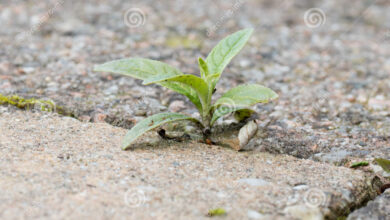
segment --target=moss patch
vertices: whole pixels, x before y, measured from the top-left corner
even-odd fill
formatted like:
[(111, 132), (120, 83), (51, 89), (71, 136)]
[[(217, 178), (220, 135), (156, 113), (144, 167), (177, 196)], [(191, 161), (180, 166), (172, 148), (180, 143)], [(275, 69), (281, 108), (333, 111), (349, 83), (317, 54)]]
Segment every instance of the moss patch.
[(351, 165), (350, 168), (355, 168), (363, 166), (368, 166), (369, 164), (370, 163), (366, 161), (362, 161), (360, 162), (356, 162)]
[(38, 110), (48, 112), (55, 112), (62, 115), (71, 116), (73, 117), (73, 113), (67, 112), (64, 108), (57, 105), (53, 102), (49, 100), (37, 99), (33, 98), (27, 99), (20, 97), (16, 95), (7, 96), (0, 94), (0, 105), (10, 105), (15, 106), (20, 109), (29, 110)]
[(209, 210), (208, 215), (209, 217), (220, 216), (225, 216), (227, 214), (225, 210), (226, 209), (220, 208), (215, 209)]

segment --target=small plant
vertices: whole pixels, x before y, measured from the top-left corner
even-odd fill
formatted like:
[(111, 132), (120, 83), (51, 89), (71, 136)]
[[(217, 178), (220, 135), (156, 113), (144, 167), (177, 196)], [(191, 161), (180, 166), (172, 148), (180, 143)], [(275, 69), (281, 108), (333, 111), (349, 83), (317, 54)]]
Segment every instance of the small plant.
[(94, 69), (94, 71), (108, 72), (126, 75), (143, 80), (143, 85), (148, 85), (155, 83), (173, 90), (186, 96), (193, 103), (200, 113), (200, 120), (189, 116), (177, 113), (161, 113), (153, 115), (139, 122), (129, 131), (124, 139), (122, 146), (124, 150), (128, 149), (133, 141), (142, 134), (165, 123), (181, 120), (189, 120), (195, 122), (202, 130), (205, 140), (211, 133), (211, 129), (214, 124), (220, 117), (233, 113), (237, 116), (248, 116), (254, 112), (249, 108), (256, 103), (266, 103), (278, 97), (276, 93), (270, 89), (257, 84), (251, 84), (241, 85), (231, 89), (224, 94), (214, 103), (212, 103), (212, 96), (215, 91), (216, 85), (224, 69), (235, 55), (241, 50), (248, 40), (254, 29), (244, 29), (228, 36), (218, 43), (205, 60), (201, 58), (198, 59), (200, 71), (200, 77), (189, 74), (184, 74), (177, 69), (167, 64), (153, 60), (141, 58), (133, 58), (117, 60), (98, 65)]

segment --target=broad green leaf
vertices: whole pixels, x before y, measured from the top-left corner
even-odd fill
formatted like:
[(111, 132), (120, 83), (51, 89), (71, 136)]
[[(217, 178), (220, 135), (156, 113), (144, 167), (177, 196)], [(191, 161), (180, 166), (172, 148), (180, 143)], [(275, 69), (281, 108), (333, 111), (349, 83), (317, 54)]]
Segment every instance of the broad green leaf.
[(226, 37), (217, 44), (212, 50), (206, 59), (206, 63), (208, 64), (210, 74), (218, 73), (222, 73), (224, 69), (235, 55), (239, 54), (238, 53), (244, 46), (253, 32), (252, 28), (248, 29), (245, 29), (234, 33)]
[(144, 80), (142, 84), (145, 85), (149, 85), (155, 83), (168, 82), (170, 82), (166, 80), (173, 78), (177, 76), (188, 76), (184, 74), (185, 75), (158, 75), (151, 77), (148, 78)]
[(197, 93), (194, 89), (182, 83), (176, 82), (160, 82), (162, 83), (158, 83), (161, 85), (172, 90), (184, 95), (193, 103), (200, 112), (202, 112), (202, 105)]
[(378, 164), (380, 166), (384, 169), (383, 170), (389, 173), (390, 173), (390, 160), (385, 159), (381, 158), (376, 158), (375, 160)]
[(139, 79), (145, 80), (146, 79), (158, 75), (171, 75), (169, 76), (178, 75), (183, 75), (183, 73), (177, 69), (165, 63), (158, 61), (148, 59), (140, 58), (131, 58), (127, 59), (123, 59), (111, 61), (100, 65), (95, 66), (94, 71), (108, 72), (126, 75)]
[[(217, 44), (206, 58), (206, 62), (208, 66), (209, 73), (212, 74), (218, 73), (222, 73), (224, 69), (229, 63), (233, 57), (239, 53), (239, 52), (244, 46), (253, 32), (253, 29), (245, 29), (234, 33), (228, 36), (222, 40)], [(212, 83), (214, 88), (217, 83), (218, 79), (217, 79)]]
[[(205, 80), (210, 86), (211, 82), (213, 82), (214, 80), (218, 80), (221, 74), (222, 73), (216, 73), (214, 74), (209, 74), (205, 79)], [(214, 89), (213, 87), (212, 89)]]
[(204, 80), (209, 74), (209, 72), (207, 64), (202, 58), (199, 58), (198, 60), (200, 72), (201, 74), (201, 76)]
[[(159, 76), (168, 78), (177, 75), (185, 75), (175, 68), (169, 65), (162, 62), (148, 59), (138, 58), (131, 58), (125, 59), (117, 60), (98, 65), (94, 68), (94, 71), (98, 71), (115, 73), (130, 76), (139, 79), (145, 80), (149, 78)], [(199, 111), (202, 111), (202, 107), (196, 91), (190, 87), (182, 85), (183, 84), (172, 82), (164, 82), (159, 84), (170, 89), (186, 96), (197, 107)]]
[(181, 120), (190, 120), (200, 124), (200, 122), (196, 119), (182, 114), (176, 113), (160, 113), (151, 116), (139, 122), (130, 130), (129, 130), (124, 139), (122, 143), (122, 148), (123, 150), (127, 150), (130, 146), (133, 141), (146, 132), (159, 126), (166, 123)]
[(219, 118), (223, 116), (239, 110), (246, 109), (255, 104), (260, 103), (266, 103), (272, 100), (277, 98), (279, 96), (275, 92), (268, 88), (260, 85), (254, 84), (249, 84), (247, 85), (242, 85), (231, 89), (227, 92), (219, 99), (216, 102), (213, 106), (214, 112), (212, 117), (211, 124), (212, 124)]
[(202, 79), (194, 75), (186, 74), (188, 75), (182, 75), (171, 77), (164, 78), (164, 77), (157, 76), (153, 78), (150, 78), (144, 81), (144, 84), (147, 85), (153, 83), (159, 83), (172, 82), (182, 84), (183, 87), (187, 86), (195, 90), (199, 98), (201, 103), (202, 103), (203, 109), (206, 109), (208, 104), (207, 105), (207, 100), (209, 91), (207, 83)]
[(257, 103), (266, 103), (274, 99), (278, 98), (278, 95), (272, 90), (266, 87), (256, 84), (247, 84), (245, 85), (241, 85), (231, 89), (224, 94), (222, 96), (219, 100), (217, 100), (214, 106), (225, 104), (230, 104), (234, 103), (234, 105), (241, 106), (249, 106), (253, 105)]

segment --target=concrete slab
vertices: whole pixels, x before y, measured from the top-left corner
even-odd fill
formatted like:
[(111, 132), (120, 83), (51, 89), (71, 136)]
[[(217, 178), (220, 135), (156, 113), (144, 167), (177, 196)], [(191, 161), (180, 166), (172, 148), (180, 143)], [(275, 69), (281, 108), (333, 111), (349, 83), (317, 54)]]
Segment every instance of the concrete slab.
[(364, 172), (284, 155), (272, 155), (268, 153), (250, 152), (238, 152), (225, 148), (194, 143), (186, 144), (174, 144), (160, 141), (159, 146), (139, 148), (132, 151), (121, 151), (119, 145), (126, 130), (103, 123), (84, 123), (72, 118), (49, 114), (35, 113), (3, 108), (0, 114), (0, 164), (2, 168), (0, 172), (0, 218), (5, 219), (25, 218), (56, 219), (78, 219), (82, 218), (113, 219), (204, 219), (209, 210), (220, 207), (227, 211), (226, 219), (247, 219), (251, 218), (268, 219), (309, 219), (336, 218), (376, 196), (378, 185), (377, 179)]

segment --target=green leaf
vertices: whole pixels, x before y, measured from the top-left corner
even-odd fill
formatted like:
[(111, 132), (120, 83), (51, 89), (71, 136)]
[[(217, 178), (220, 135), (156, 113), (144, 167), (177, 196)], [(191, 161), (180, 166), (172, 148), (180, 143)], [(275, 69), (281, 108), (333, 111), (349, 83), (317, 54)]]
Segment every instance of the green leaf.
[(375, 160), (378, 164), (380, 166), (384, 169), (383, 170), (389, 173), (390, 173), (390, 160), (385, 159), (381, 158), (376, 158)]
[(214, 74), (210, 74), (207, 76), (206, 76), (205, 80), (210, 86), (210, 88), (214, 89), (215, 88), (211, 86), (211, 84), (213, 81), (218, 80), (221, 74), (222, 73), (216, 73)]
[(365, 161), (359, 161), (361, 162), (356, 162), (351, 165), (350, 168), (355, 168), (363, 166), (368, 166), (369, 164), (369, 162)]
[(146, 132), (159, 126), (165, 123), (181, 120), (190, 120), (200, 124), (200, 122), (196, 119), (182, 114), (174, 113), (160, 113), (151, 116), (137, 123), (126, 135), (122, 143), (122, 148), (123, 150), (127, 150), (130, 146), (133, 141), (140, 136)]
[(200, 101), (204, 110), (208, 107), (207, 100), (209, 91), (207, 83), (202, 79), (194, 75), (186, 74), (188, 75), (182, 75), (171, 77), (163, 77), (157, 76), (153, 78), (150, 78), (144, 81), (144, 84), (147, 85), (153, 83), (161, 83), (172, 82), (181, 84), (184, 87), (188, 87), (193, 89), (197, 94)]
[(179, 93), (186, 96), (196, 107), (201, 113), (202, 110), (202, 105), (200, 100), (196, 91), (190, 87), (187, 86), (181, 83), (175, 82), (160, 82), (162, 83), (157, 83), (163, 86)]
[(183, 73), (177, 69), (165, 63), (158, 61), (148, 59), (140, 58), (130, 58), (128, 59), (124, 59), (116, 60), (99, 65), (95, 66), (94, 71), (107, 72), (121, 74), (144, 80), (151, 77), (158, 75), (167, 75), (171, 76), (178, 75), (183, 75)]
[[(169, 65), (162, 62), (148, 59), (138, 58), (130, 58), (126, 59), (117, 60), (98, 65), (94, 69), (94, 71), (108, 72), (113, 73), (121, 74), (133, 77), (139, 79), (146, 80), (153, 77), (162, 77), (167, 78), (178, 75), (185, 75), (175, 68)], [(186, 96), (197, 107), (199, 111), (202, 111), (202, 106), (199, 98), (196, 91), (190, 87), (182, 85), (183, 84), (172, 82), (164, 82), (159, 84), (163, 86)]]
[(279, 97), (274, 91), (268, 88), (261, 85), (255, 84), (247, 84), (245, 85), (241, 85), (231, 89), (224, 94), (222, 96), (219, 100), (217, 100), (214, 106), (225, 104), (229, 104), (229, 105), (233, 104), (239, 106), (251, 106), (257, 103), (266, 103)]
[(246, 85), (242, 85), (231, 89), (227, 92), (219, 99), (216, 102), (213, 106), (214, 111), (211, 123), (212, 124), (219, 118), (223, 116), (239, 110), (246, 109), (251, 106), (258, 103), (266, 103), (272, 100), (277, 98), (278, 96), (274, 91), (266, 87), (256, 84), (248, 84)]
[[(206, 58), (206, 62), (208, 66), (209, 73), (212, 74), (218, 73), (222, 73), (224, 69), (229, 63), (233, 57), (239, 53), (239, 52), (244, 46), (253, 32), (253, 29), (245, 29), (234, 33), (228, 36), (222, 40), (217, 44)], [(213, 88), (217, 84), (218, 79), (213, 82)]]
[(198, 58), (199, 67), (201, 75), (201, 76), (204, 80), (209, 74), (209, 72), (207, 64), (202, 58)]

